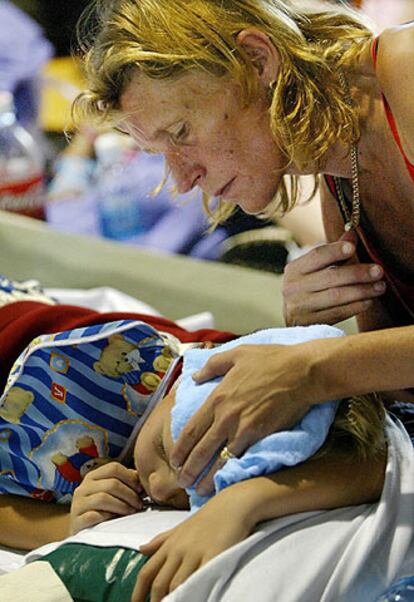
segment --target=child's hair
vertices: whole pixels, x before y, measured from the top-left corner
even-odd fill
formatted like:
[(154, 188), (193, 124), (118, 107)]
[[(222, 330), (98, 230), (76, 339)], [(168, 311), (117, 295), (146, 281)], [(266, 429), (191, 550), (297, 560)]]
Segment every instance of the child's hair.
[(350, 458), (357, 458), (363, 461), (373, 458), (384, 453), (386, 449), (385, 422), (385, 410), (380, 395), (373, 393), (368, 395), (357, 396), (341, 401), (336, 416), (324, 445), (314, 457), (319, 457), (326, 455), (335, 450), (346, 453)]
[[(236, 41), (237, 34), (244, 29), (254, 27), (268, 35), (281, 56), (280, 73), (270, 98), (270, 120), (274, 136), (286, 156), (287, 165), (292, 161), (302, 166), (319, 159), (334, 142), (341, 140), (348, 146), (359, 138), (358, 116), (348, 102), (339, 74), (358, 57), (364, 43), (374, 36), (371, 27), (361, 14), (342, 3), (329, 4), (320, 0), (176, 0), (94, 0), (79, 24), (78, 33), (89, 89), (79, 95), (74, 104), (74, 116), (77, 121), (95, 119), (117, 123), (120, 118), (120, 98), (133, 73), (138, 71), (153, 79), (177, 78), (191, 70), (200, 70), (218, 77), (227, 77), (239, 82), (245, 105), (255, 100), (257, 88), (252, 62)], [(271, 211), (286, 212), (295, 205), (297, 194), (296, 178), (293, 178), (289, 195), (284, 181)], [(204, 206), (215, 224), (229, 217), (234, 208), (221, 204), (210, 211), (208, 197)]]

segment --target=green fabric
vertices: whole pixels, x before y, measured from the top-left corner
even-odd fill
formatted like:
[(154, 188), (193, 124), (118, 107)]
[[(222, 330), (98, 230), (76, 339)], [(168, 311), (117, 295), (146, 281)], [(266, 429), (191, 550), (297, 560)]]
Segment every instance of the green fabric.
[(65, 544), (53, 552), (43, 557), (41, 561), (47, 561), (62, 581), (75, 602), (121, 602), (130, 600), (138, 573), (148, 558), (137, 551), (120, 547), (100, 547), (82, 544)]

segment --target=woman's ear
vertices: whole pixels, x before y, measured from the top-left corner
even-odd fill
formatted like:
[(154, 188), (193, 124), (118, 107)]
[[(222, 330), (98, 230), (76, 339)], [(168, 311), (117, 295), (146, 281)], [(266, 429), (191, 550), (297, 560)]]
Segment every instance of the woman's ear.
[(279, 52), (269, 37), (258, 29), (250, 28), (242, 30), (237, 36), (236, 42), (249, 57), (256, 72), (263, 85), (267, 88), (273, 85), (278, 76), (281, 61)]

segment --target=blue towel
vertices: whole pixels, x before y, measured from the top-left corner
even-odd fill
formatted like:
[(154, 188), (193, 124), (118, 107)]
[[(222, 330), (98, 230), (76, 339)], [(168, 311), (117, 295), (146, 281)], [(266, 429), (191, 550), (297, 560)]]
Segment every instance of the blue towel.
[[(313, 406), (296, 426), (290, 430), (271, 434), (248, 448), (240, 458), (233, 458), (227, 461), (222, 468), (217, 471), (214, 479), (215, 493), (236, 482), (260, 475), (272, 473), (285, 466), (293, 466), (309, 458), (323, 445), (334, 418), (338, 402), (333, 401)], [(213, 349), (195, 349), (185, 352), (182, 377), (176, 393), (176, 401), (172, 410), (171, 427), (173, 440), (176, 441), (181, 431), (191, 417), (201, 406), (222, 378), (217, 378), (211, 381), (198, 385), (193, 380), (192, 375), (203, 366), (212, 355), (223, 352), (243, 344), (279, 344), (292, 345), (316, 339), (343, 336), (343, 331), (323, 324), (314, 326), (271, 329), (256, 332), (227, 343)], [(192, 511), (197, 510), (212, 496), (201, 496), (197, 494), (194, 486), (187, 489)], [(203, 477), (204, 471), (195, 484)]]

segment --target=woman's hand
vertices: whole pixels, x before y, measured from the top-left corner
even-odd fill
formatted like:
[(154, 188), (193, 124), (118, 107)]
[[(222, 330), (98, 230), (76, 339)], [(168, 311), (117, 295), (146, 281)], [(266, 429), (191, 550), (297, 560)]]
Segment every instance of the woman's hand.
[(385, 291), (385, 284), (382, 279), (384, 274), (382, 268), (375, 264), (361, 264), (356, 259), (356, 234), (348, 231), (336, 242), (320, 245), (287, 265), (285, 269), (283, 280), (284, 317), (287, 325), (306, 325), (320, 323), (333, 324), (361, 313), (368, 309), (372, 303), (372, 299), (382, 295)]
[[(312, 404), (330, 399), (328, 391), (315, 376), (313, 369), (319, 353), (329, 342), (338, 339), (326, 339), (295, 345), (241, 345), (231, 350), (213, 355), (199, 372), (192, 377), (200, 383), (225, 374), (221, 382), (183, 429), (172, 451), (171, 462), (180, 468), (179, 484), (184, 487), (191, 485), (216, 453), (225, 446), (237, 457), (248, 447), (260, 439), (278, 430), (290, 427), (299, 421)], [(220, 457), (196, 488), (203, 495), (212, 489), (213, 476), (221, 461)]]
[(90, 527), (114, 517), (132, 514), (143, 509), (144, 505), (139, 495), (142, 490), (136, 471), (128, 468), (117, 462), (112, 462), (99, 467), (88, 473), (82, 482), (75, 490), (71, 506), (70, 527), (71, 533), (74, 534), (83, 529)]
[(213, 558), (225, 550), (246, 538), (255, 526), (250, 519), (249, 504), (245, 503), (236, 496), (236, 501), (232, 495), (232, 486), (221, 492), (193, 515), (175, 528), (159, 535), (147, 544), (140, 547), (140, 552), (151, 557), (140, 571), (132, 597), (132, 602), (144, 602), (149, 592), (151, 602), (157, 602), (180, 585), (193, 573)]

